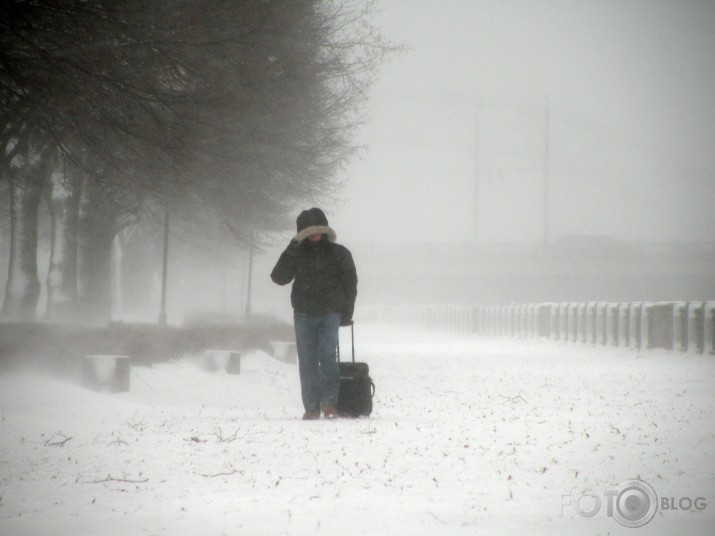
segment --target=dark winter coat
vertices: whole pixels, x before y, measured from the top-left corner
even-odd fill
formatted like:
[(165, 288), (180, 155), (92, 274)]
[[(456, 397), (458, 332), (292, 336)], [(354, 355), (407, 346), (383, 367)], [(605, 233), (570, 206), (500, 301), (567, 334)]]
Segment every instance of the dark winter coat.
[[(341, 313), (341, 324), (347, 324), (352, 319), (357, 291), (357, 274), (351, 253), (347, 248), (334, 242), (336, 234), (329, 226), (309, 226), (301, 230), (281, 255), (271, 274), (271, 280), (280, 285), (285, 285), (293, 281), (291, 296), (291, 302), (295, 312), (318, 315), (334, 312)], [(322, 239), (315, 244), (307, 238), (317, 232), (322, 233)]]

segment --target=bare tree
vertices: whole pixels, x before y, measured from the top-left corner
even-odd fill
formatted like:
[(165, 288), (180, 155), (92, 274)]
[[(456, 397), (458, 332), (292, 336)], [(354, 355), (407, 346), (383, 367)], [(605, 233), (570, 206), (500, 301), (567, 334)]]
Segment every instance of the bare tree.
[(63, 162), (60, 158), (50, 175), (46, 191), (46, 195), (51, 221), (51, 233), (50, 260), (47, 278), (47, 295), (46, 320), (51, 321), (71, 322), (76, 320), (77, 308), (77, 257), (78, 223), (81, 177), (78, 170), (73, 170), (72, 162)]
[[(135, 216), (138, 202), (171, 206), (173, 220), (198, 233), (215, 226), (226, 226), (239, 240), (253, 234), (253, 229), (273, 231), (285, 224), (288, 208), (304, 199), (329, 198), (336, 191), (335, 173), (355, 152), (352, 138), (373, 70), (388, 50), (366, 21), (360, 3), (297, 0), (287, 3), (246, 0), (239, 2), (208, 0), (102, 2), (98, 0), (35, 1), (9, 0), (0, 7), (0, 101), (5, 115), (0, 140), (7, 149), (0, 164), (0, 176), (7, 176), (20, 148), (31, 137), (45, 140), (54, 168), (43, 168), (45, 181), (53, 170), (50, 193), (54, 244), (49, 279), (48, 318), (64, 315), (75, 304), (73, 280), (77, 277), (77, 303), (94, 318), (107, 318), (108, 280), (104, 281), (111, 243), (118, 230)], [(16, 272), (30, 266), (32, 253), (24, 251)], [(35, 177), (39, 174), (25, 165), (15, 167)], [(14, 195), (21, 182), (17, 177), (9, 186)], [(27, 287), (24, 301), (30, 304), (33, 291)]]
[(114, 181), (109, 176), (98, 179), (93, 176), (86, 176), (83, 181), (81, 199), (79, 207), (78, 250), (78, 292), (79, 318), (85, 322), (102, 323), (110, 320), (111, 308), (111, 299), (110, 278), (112, 241), (121, 230), (136, 222), (139, 209), (138, 199), (129, 191), (123, 189), (122, 184)]
[(0, 315), (3, 320), (23, 321), (34, 320), (36, 307), (40, 292), (36, 252), (38, 235), (38, 210), (43, 187), (49, 176), (53, 163), (52, 148), (39, 141), (36, 145), (28, 139), (11, 147), (15, 154), (10, 165), (4, 170), (9, 182), (11, 227), (10, 258), (4, 303)]

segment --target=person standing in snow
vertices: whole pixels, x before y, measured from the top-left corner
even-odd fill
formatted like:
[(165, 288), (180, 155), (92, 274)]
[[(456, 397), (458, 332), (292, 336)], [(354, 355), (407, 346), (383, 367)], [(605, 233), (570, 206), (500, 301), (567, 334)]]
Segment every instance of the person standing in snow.
[(305, 411), (303, 419), (308, 420), (320, 419), (321, 405), (325, 418), (333, 418), (337, 416), (336, 408), (339, 391), (339, 370), (336, 354), (339, 326), (351, 324), (357, 292), (357, 275), (352, 255), (346, 247), (336, 243), (336, 233), (328, 224), (327, 216), (318, 207), (300, 212), (297, 221), (297, 234), (280, 256), (271, 273), (271, 278), (276, 284), (285, 285), (292, 281), (291, 302), (294, 312), (294, 325), (298, 358), (302, 400)]

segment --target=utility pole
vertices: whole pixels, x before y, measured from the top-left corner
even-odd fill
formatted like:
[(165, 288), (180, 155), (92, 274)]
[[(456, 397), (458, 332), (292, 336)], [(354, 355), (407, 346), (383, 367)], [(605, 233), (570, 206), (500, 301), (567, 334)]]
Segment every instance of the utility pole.
[(248, 277), (247, 286), (247, 295), (245, 307), (245, 317), (248, 318), (251, 314), (251, 295), (253, 263), (254, 243), (254, 230), (252, 227), (249, 245)]
[(168, 263), (169, 243), (169, 214), (168, 197), (165, 203), (163, 250), (161, 290), (161, 302), (158, 322), (160, 326), (166, 326), (167, 321), (166, 308), (167, 284)]
[(480, 132), (479, 115), (480, 109), (482, 105), (478, 103), (477, 107), (475, 121), (475, 140), (474, 151), (475, 149), (474, 164), (475, 167), (474, 172), (473, 200), (473, 213), (474, 237), (475, 245), (479, 240), (479, 234), (480, 230), (479, 225), (479, 196), (480, 190), (479, 186), (480, 172), (479, 152), (480, 148), (479, 141), (479, 130)]
[(550, 116), (548, 96), (544, 96), (545, 102), (544, 156), (543, 183), (543, 245), (546, 246), (549, 241), (549, 198), (550, 194), (549, 187), (549, 179), (550, 139)]

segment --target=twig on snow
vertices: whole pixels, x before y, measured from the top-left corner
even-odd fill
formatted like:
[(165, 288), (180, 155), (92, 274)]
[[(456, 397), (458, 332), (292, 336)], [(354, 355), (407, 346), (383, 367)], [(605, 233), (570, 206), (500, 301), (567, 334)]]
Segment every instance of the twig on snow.
[(138, 432), (143, 432), (144, 430), (145, 424), (144, 420), (135, 423), (129, 422), (125, 423), (125, 425), (129, 427)]
[(242, 470), (233, 469), (232, 471), (224, 472), (213, 474), (201, 474), (201, 476), (208, 478), (214, 478), (224, 476), (231, 476), (235, 474), (243, 474)]
[[(49, 439), (42, 443), (46, 446), (63, 446), (72, 439), (72, 437), (68, 437), (61, 433), (57, 433), (52, 435)], [(56, 436), (62, 437), (62, 439), (53, 441)]]
[[(20, 438), (20, 442), (22, 445), (33, 444), (40, 444), (44, 446), (64, 446), (72, 437), (65, 436), (64, 434), (57, 432), (59, 433), (53, 433), (51, 437), (43, 441), (31, 441), (27, 440), (23, 437)], [(58, 440), (54, 439), (59, 436), (63, 439)], [(41, 434), (42, 438), (45, 434)]]
[(96, 479), (92, 481), (83, 481), (77, 480), (78, 483), (85, 484), (96, 484), (112, 482), (133, 483), (144, 483), (148, 482), (148, 478), (140, 479), (114, 478), (109, 474), (103, 479)]
[(426, 513), (433, 517), (438, 522), (446, 525), (447, 523), (447, 522), (439, 518), (433, 513), (429, 511), (426, 511)]
[(507, 399), (513, 402), (519, 401), (520, 400), (525, 403), (528, 403), (526, 399), (522, 396), (522, 392), (520, 391), (518, 395), (510, 397), (511, 396), (506, 396), (502, 395), (502, 397)]
[(232, 435), (224, 437), (223, 432), (221, 428), (213, 435), (215, 435), (219, 443), (226, 443), (236, 441), (238, 438), (239, 429), (236, 430)]

